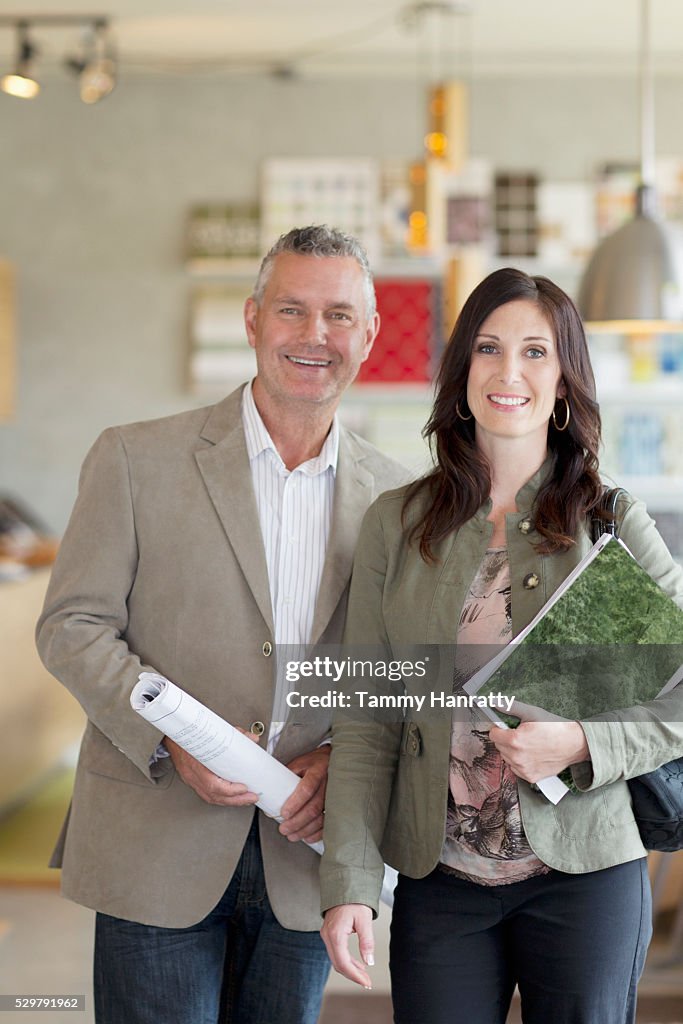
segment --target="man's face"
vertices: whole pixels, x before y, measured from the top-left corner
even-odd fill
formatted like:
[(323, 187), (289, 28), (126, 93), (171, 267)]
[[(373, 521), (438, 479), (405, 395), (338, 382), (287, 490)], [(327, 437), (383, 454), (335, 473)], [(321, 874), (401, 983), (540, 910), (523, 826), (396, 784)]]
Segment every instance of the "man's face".
[(270, 400), (280, 404), (291, 401), (334, 407), (370, 353), (379, 325), (377, 313), (368, 321), (364, 294), (362, 269), (352, 257), (323, 258), (282, 252), (276, 257), (260, 306), (251, 297), (245, 305), (245, 321), (249, 344), (255, 349), (258, 371), (254, 387), (257, 400)]

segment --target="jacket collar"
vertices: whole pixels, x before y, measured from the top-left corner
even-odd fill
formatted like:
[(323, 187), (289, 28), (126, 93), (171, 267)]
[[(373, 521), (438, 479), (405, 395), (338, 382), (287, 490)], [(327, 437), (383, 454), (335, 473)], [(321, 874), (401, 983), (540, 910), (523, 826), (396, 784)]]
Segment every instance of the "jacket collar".
[(258, 511), (251, 481), (250, 469), (241, 416), (242, 386), (211, 409), (200, 433), (201, 439), (210, 442), (210, 446), (201, 448), (195, 452), (195, 458), (209, 495), (239, 564), (261, 613), (272, 635), (273, 631), (273, 620), (266, 560), (260, 530), (254, 531), (254, 523), (258, 523)]
[[(555, 461), (555, 455), (550, 451), (541, 466), (532, 476), (518, 491), (516, 495), (516, 505), (520, 514), (527, 514), (532, 511), (539, 490), (546, 479), (552, 471)], [(489, 517), (492, 505), (491, 499), (489, 497), (476, 513), (474, 518), (480, 523)]]

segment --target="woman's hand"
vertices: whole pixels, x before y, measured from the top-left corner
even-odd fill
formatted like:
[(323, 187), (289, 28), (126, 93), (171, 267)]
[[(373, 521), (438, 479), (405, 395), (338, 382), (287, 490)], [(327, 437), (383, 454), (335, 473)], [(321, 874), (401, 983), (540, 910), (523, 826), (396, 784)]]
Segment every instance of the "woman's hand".
[(514, 729), (505, 729), (493, 726), (488, 734), (504, 760), (518, 777), (532, 783), (559, 773), (570, 765), (589, 760), (590, 756), (585, 735), (580, 723), (565, 720), (551, 721), (532, 721), (526, 720)]
[[(374, 939), (372, 923), (372, 911), (368, 906), (360, 904), (349, 904), (332, 907), (326, 911), (321, 933), (334, 969), (345, 977), (367, 989), (372, 989), (371, 979), (365, 967), (374, 965)], [(354, 932), (357, 934), (360, 954), (362, 958), (362, 962), (352, 957), (349, 950), (349, 938)]]

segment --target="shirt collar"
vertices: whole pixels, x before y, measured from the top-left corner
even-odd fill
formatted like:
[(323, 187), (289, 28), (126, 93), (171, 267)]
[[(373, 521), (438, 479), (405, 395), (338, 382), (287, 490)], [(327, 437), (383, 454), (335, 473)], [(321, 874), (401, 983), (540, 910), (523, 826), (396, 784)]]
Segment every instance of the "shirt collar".
[[(243, 390), (241, 413), (248, 457), (251, 465), (263, 451), (270, 451), (284, 469), (285, 468), (280, 455), (263, 421), (254, 401), (251, 380)], [(329, 468), (336, 474), (339, 448), (339, 424), (335, 414), (330, 429), (319, 454), (296, 468), (295, 472), (299, 471), (309, 476), (315, 476), (322, 473)]]

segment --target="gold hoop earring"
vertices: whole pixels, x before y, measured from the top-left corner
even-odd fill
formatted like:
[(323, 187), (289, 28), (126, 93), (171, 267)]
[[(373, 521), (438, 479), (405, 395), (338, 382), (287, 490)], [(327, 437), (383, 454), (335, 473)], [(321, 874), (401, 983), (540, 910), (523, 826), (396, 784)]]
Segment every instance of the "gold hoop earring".
[(556, 417), (555, 409), (553, 409), (552, 416), (553, 425), (558, 432), (563, 432), (568, 428), (571, 417), (571, 413), (569, 403), (566, 397), (562, 398), (565, 403), (566, 411), (566, 418), (564, 424), (561, 426), (558, 425)]
[(463, 416), (460, 410), (459, 405), (459, 401), (456, 401), (456, 416), (463, 421), (470, 421), (473, 417), (471, 412), (469, 416)]

